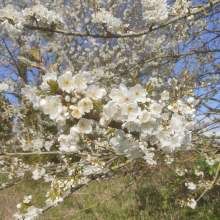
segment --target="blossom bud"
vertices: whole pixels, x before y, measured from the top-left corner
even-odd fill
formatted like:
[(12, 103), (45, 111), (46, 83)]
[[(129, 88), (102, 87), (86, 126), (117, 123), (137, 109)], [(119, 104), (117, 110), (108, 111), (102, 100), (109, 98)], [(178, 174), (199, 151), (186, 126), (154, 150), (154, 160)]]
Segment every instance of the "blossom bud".
[(66, 118), (69, 117), (70, 113), (69, 115), (69, 112), (67, 112), (62, 115)]
[(149, 102), (152, 100), (149, 98), (147, 98), (146, 101)]
[(78, 100), (77, 99), (76, 97), (72, 97), (71, 100), (72, 103), (74, 103)]
[(21, 208), (21, 204), (17, 204), (17, 207), (18, 209)]
[(168, 107), (168, 110), (172, 110), (172, 106), (170, 104)]
[(71, 104), (69, 107), (70, 110), (73, 110), (74, 108), (73, 104), (72, 106)]
[(77, 152), (79, 149), (80, 148), (76, 145), (72, 145), (69, 147), (71, 153), (72, 152)]
[(64, 106), (62, 108), (62, 113), (63, 113), (67, 112), (67, 108), (68, 107)]
[(66, 102), (70, 102), (71, 99), (70, 96), (66, 95), (68, 96), (65, 96), (65, 100)]

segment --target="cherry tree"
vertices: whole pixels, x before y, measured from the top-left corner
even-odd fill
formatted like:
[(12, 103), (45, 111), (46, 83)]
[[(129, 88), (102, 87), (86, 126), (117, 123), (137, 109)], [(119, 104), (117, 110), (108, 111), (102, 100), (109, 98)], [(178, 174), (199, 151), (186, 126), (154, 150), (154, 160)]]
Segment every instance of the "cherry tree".
[[(106, 176), (111, 176), (126, 167), (133, 176), (132, 184), (136, 184), (137, 177), (144, 173), (138, 164), (142, 162), (147, 169), (152, 169), (160, 164), (174, 167), (177, 175), (184, 176), (187, 172), (193, 174), (195, 182), (185, 181), (185, 186), (193, 193), (186, 199), (178, 198), (180, 205), (195, 209), (198, 202), (206, 192), (220, 182), (218, 175), (220, 158), (217, 150), (219, 146), (218, 135), (210, 135), (213, 130), (219, 129), (219, 43), (219, 1), (155, 0), (126, 1), (118, 0), (64, 1), (60, 0), (50, 1), (16, 1), (7, 0), (1, 2), (0, 16), (1, 26), (0, 59), (1, 65), (0, 92), (14, 99), (14, 103), (3, 108), (4, 115), (14, 119), (9, 139), (1, 144), (0, 172), (8, 174), (9, 182), (1, 182), (1, 190), (26, 181), (30, 178), (37, 180), (42, 178), (46, 182), (51, 182), (51, 187), (46, 194), (44, 207), (34, 207), (31, 202), (32, 196), (25, 196), (23, 201), (17, 205), (18, 212), (13, 215), (17, 219), (35, 219), (41, 214), (59, 204), (82, 187)], [(30, 165), (21, 160), (21, 155), (29, 156), (34, 155), (56, 155), (62, 163), (38, 161)], [(181, 159), (187, 160), (190, 152), (200, 165), (192, 167), (187, 171)], [(73, 161), (74, 154), (79, 158)], [(0, 123), (4, 124), (6, 120), (1, 120)], [(140, 195), (136, 192), (137, 200)], [(139, 210), (143, 211), (140, 203)]]

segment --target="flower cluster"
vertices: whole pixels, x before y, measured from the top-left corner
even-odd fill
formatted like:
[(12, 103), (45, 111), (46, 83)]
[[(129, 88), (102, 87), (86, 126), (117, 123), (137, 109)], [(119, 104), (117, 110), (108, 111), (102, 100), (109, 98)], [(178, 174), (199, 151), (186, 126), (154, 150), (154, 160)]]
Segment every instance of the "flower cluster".
[(153, 0), (155, 1), (149, 0), (142, 0), (143, 14), (143, 19), (144, 19), (149, 23), (163, 22), (167, 20), (168, 18), (169, 13), (168, 6), (166, 0)]
[(49, 92), (49, 89), (54, 86), (58, 88), (57, 92), (63, 91), (64, 96), (58, 95), (49, 95), (44, 98), (40, 98), (40, 97), (36, 95), (36, 89), (30, 86), (26, 86), (26, 87), (22, 89), (22, 94), (26, 96), (33, 103), (34, 107), (43, 110), (44, 113), (49, 115), (50, 119), (54, 120), (58, 126), (58, 130), (62, 132), (63, 131), (68, 129), (68, 122), (73, 121), (77, 122), (76, 126), (70, 127), (70, 135), (61, 134), (58, 139), (60, 143), (60, 151), (74, 152), (78, 151), (81, 147), (76, 143), (80, 142), (80, 135), (88, 134), (92, 132), (92, 121), (88, 119), (82, 117), (86, 114), (93, 110), (93, 100), (96, 101), (101, 99), (106, 93), (105, 88), (100, 88), (95, 85), (87, 85), (92, 83), (94, 78), (89, 72), (84, 71), (79, 73), (74, 76), (73, 77), (71, 71), (67, 71), (57, 78), (57, 73), (54, 72), (45, 74), (43, 77), (43, 81), (40, 87), (44, 90), (45, 94)]
[(39, 209), (33, 206), (31, 203), (32, 196), (30, 195), (28, 196), (24, 196), (24, 199), (22, 203), (18, 204), (17, 203), (17, 208), (21, 209), (22, 210), (18, 212), (13, 216), (15, 219), (22, 220), (32, 220), (37, 219), (42, 212), (42, 209)]
[(170, 10), (171, 10), (170, 14), (175, 15), (181, 15), (185, 14), (189, 12), (189, 8), (192, 4), (192, 2), (191, 1), (183, 0), (176, 0), (174, 4), (171, 8)]
[[(190, 146), (191, 140), (191, 133), (189, 130), (193, 128), (194, 123), (186, 120), (186, 114), (190, 113), (184, 109), (191, 110), (188, 103), (184, 103), (180, 100), (168, 106), (169, 100), (169, 93), (165, 90), (161, 95), (161, 99), (159, 102), (146, 98), (147, 94), (146, 90), (142, 88), (139, 84), (129, 89), (124, 84), (120, 84), (119, 89), (113, 89), (109, 95), (112, 100), (103, 107), (103, 119), (106, 123), (106, 124), (112, 120), (118, 121), (119, 119), (122, 123), (122, 128), (128, 130), (128, 132), (139, 132), (139, 137), (141, 141), (149, 142), (151, 146), (153, 145), (157, 145), (159, 149), (167, 152), (171, 152), (175, 151), (179, 148), (186, 148)], [(137, 144), (132, 143), (131, 145), (138, 150)], [(119, 147), (123, 146), (120, 142)], [(132, 139), (134, 137), (126, 137)], [(116, 136), (120, 134), (117, 133)]]
[(33, 87), (29, 85), (26, 85), (25, 88), (22, 88), (21, 93), (23, 95), (27, 98), (33, 103), (33, 108), (37, 110), (38, 109), (39, 109), (40, 104), (40, 100), (41, 100), (39, 96), (36, 95), (36, 89), (37, 91), (36, 87)]
[(3, 92), (4, 92), (8, 91), (9, 87), (9, 85), (5, 83), (0, 83), (0, 93)]
[(98, 23), (107, 24), (108, 28), (107, 26), (108, 31), (112, 33), (117, 33), (120, 29), (120, 25), (121, 27), (122, 21), (120, 19), (116, 18), (109, 12), (104, 9), (99, 9), (99, 11), (95, 14), (92, 15), (92, 22), (94, 23)]
[(26, 141), (26, 139), (22, 137), (21, 138), (20, 143), (22, 144), (20, 145), (23, 150), (26, 151), (35, 150), (40, 151), (43, 146), (44, 146), (44, 142), (41, 138), (37, 138), (34, 140), (30, 141)]
[(197, 204), (195, 200), (196, 199), (188, 199), (187, 206), (193, 209), (195, 209), (195, 208)]
[(45, 169), (44, 168), (40, 169), (37, 168), (37, 169), (33, 171), (33, 176), (31, 177), (35, 180), (40, 179), (45, 173)]
[(23, 30), (25, 24), (35, 21), (36, 23), (42, 27), (45, 27), (54, 28), (58, 25), (60, 25), (64, 23), (64, 22), (60, 15), (52, 11), (50, 11), (45, 7), (44, 6), (39, 4), (32, 7), (28, 8), (25, 9), (20, 12), (14, 9), (13, 5), (8, 4), (6, 7), (0, 10), (0, 18), (3, 18), (4, 20), (5, 29), (8, 31), (14, 36), (18, 35), (18, 36), (22, 34)]
[(13, 5), (8, 4), (5, 8), (1, 9), (0, 10), (0, 18), (3, 18), (4, 20), (5, 29), (11, 34), (14, 35), (21, 35), (22, 33), (23, 26), (25, 22), (24, 18), (21, 12), (18, 12), (18, 11), (14, 9)]
[(197, 166), (197, 169), (195, 169), (195, 175), (198, 176), (202, 176), (203, 177), (204, 176), (204, 172), (199, 170), (200, 166)]
[(178, 176), (182, 176), (189, 171), (185, 170), (187, 169), (182, 169), (178, 167), (178, 168), (175, 169), (175, 171)]
[(185, 183), (185, 186), (189, 187), (188, 188), (188, 189), (193, 190), (197, 189), (196, 188), (196, 185), (194, 183), (190, 182), (189, 183)]
[(174, 158), (173, 158), (168, 155), (166, 155), (166, 157), (164, 161), (167, 163), (165, 164), (171, 164), (174, 160)]
[(53, 25), (61, 24), (64, 23), (64, 22), (61, 16), (55, 12), (54, 11), (50, 11), (45, 7), (42, 5), (39, 4), (32, 7), (22, 10), (22, 13), (25, 19), (36, 19), (36, 22), (42, 27), (50, 27)]

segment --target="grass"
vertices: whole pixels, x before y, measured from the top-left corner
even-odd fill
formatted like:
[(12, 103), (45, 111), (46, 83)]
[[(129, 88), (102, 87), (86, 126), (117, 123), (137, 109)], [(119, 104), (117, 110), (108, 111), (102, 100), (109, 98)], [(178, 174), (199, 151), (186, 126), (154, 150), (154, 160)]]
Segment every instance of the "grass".
[[(134, 186), (132, 185), (127, 188), (122, 194), (115, 198), (111, 198), (112, 196), (117, 194), (132, 180), (130, 175), (120, 174), (113, 178), (101, 180), (100, 182), (96, 182), (84, 187), (79, 191), (67, 199), (57, 207), (55, 207), (45, 213), (40, 219), (45, 220), (64, 220), (78, 219), (101, 220), (141, 220), (135, 196)], [(210, 220), (219, 220), (220, 210), (219, 195), (217, 198), (215, 193), (219, 192), (219, 188), (213, 188), (214, 192), (212, 192), (199, 202), (198, 207), (194, 210), (187, 207), (185, 208), (181, 208), (176, 200), (177, 198), (167, 185), (159, 185), (159, 188), (153, 181), (143, 177), (138, 180), (138, 190), (142, 200), (144, 207), (142, 219), (163, 220), (167, 219), (174, 220), (186, 220), (190, 219), (201, 220), (205, 219)], [(11, 220), (13, 215), (17, 210), (16, 205), (21, 202), (24, 196), (31, 194), (33, 197), (33, 204), (37, 207), (41, 207), (45, 206), (46, 192), (50, 189), (50, 184), (46, 184), (41, 181), (32, 181), (34, 180), (17, 185), (0, 192), (0, 220)], [(100, 204), (90, 209), (85, 209), (96, 204), (100, 202)], [(81, 210), (85, 210), (73, 215), (69, 214), (80, 211)], [(6, 178), (6, 176), (0, 175), (1, 180)], [(215, 194), (215, 200), (214, 198), (211, 194)], [(109, 201), (101, 202), (107, 199)], [(64, 216), (69, 215), (71, 216), (64, 217)]]

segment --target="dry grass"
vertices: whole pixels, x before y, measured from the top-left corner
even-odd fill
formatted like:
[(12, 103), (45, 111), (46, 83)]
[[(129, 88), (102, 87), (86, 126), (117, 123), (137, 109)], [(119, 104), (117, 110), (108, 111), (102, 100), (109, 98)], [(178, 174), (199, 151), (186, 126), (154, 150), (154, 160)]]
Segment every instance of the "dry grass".
[[(120, 173), (110, 179), (104, 179), (99, 182), (95, 182), (82, 188), (81, 190), (74, 194), (58, 206), (46, 212), (40, 219), (43, 220), (70, 220), (74, 219), (78, 220), (83, 219), (96, 220), (135, 220), (141, 219), (135, 196), (134, 185), (129, 186), (120, 196), (111, 198), (121, 192), (127, 184), (132, 181), (130, 174), (124, 173)], [(186, 198), (189, 193), (184, 185), (169, 167), (163, 166), (147, 173), (138, 180), (138, 190), (144, 205), (144, 209), (142, 219), (159, 220), (186, 220), (190, 219), (201, 220), (205, 219), (212, 220), (219, 220), (220, 212), (220, 187), (216, 187), (199, 202), (197, 209), (193, 210), (187, 207), (182, 209), (178, 203), (177, 198)], [(50, 185), (46, 184), (41, 181), (34, 181), (32, 180), (12, 187), (0, 192), (0, 220), (11, 220), (13, 215), (17, 210), (16, 205), (21, 202), (24, 196), (32, 194), (33, 198), (33, 204), (38, 208), (45, 206), (46, 192), (50, 189)], [(0, 180), (5, 177), (0, 175)], [(79, 211), (80, 213), (72, 214)], [(94, 206), (92, 209), (88, 207)], [(96, 206), (93, 205), (100, 203)]]

